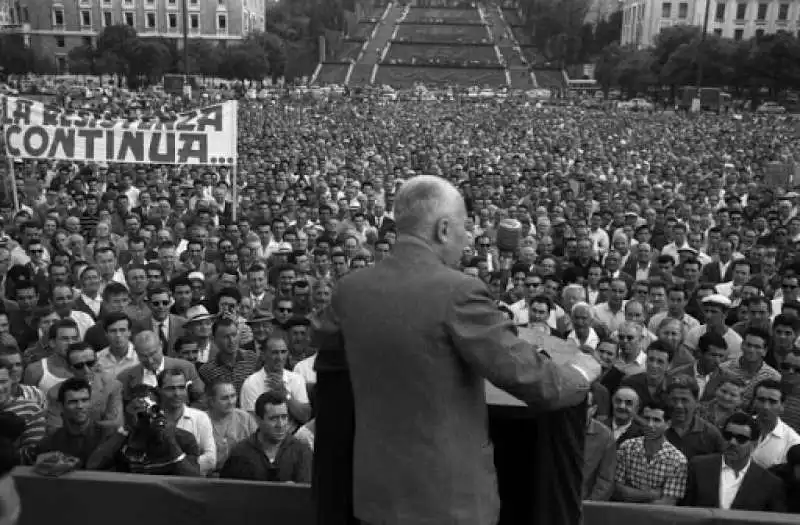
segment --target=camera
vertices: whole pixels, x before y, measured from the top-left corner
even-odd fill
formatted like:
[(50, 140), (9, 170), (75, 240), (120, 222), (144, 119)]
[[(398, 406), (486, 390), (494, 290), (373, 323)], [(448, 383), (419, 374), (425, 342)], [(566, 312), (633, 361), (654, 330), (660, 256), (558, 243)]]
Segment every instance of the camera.
[(150, 428), (163, 428), (166, 424), (166, 417), (160, 405), (154, 400), (148, 397), (146, 397), (141, 399), (143, 408), (136, 412), (137, 424), (139, 427)]

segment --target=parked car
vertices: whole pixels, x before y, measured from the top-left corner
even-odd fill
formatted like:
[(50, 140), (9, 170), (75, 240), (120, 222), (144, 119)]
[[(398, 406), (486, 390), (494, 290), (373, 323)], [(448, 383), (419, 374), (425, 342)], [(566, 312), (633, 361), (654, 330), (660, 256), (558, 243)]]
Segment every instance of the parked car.
[(775, 102), (767, 101), (760, 105), (755, 111), (759, 113), (780, 114), (784, 113), (788, 110), (784, 107)]
[(653, 111), (655, 107), (653, 103), (650, 102), (643, 98), (634, 98), (627, 101), (620, 102), (618, 105), (618, 109), (622, 110), (633, 111)]

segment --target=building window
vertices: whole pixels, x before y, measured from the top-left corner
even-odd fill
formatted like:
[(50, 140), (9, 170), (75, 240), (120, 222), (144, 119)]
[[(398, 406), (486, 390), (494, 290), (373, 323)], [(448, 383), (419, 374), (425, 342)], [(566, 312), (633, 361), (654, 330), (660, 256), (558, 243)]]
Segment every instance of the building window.
[(154, 12), (147, 12), (146, 15), (146, 28), (149, 29), (155, 29), (156, 27), (156, 13)]
[(177, 14), (173, 13), (169, 13), (168, 16), (168, 27), (170, 30), (174, 30), (178, 28), (178, 21)]
[(168, 0), (168, 5), (172, 6), (176, 6), (176, 0)]
[(59, 73), (63, 73), (67, 71), (67, 60), (65, 56), (61, 55), (60, 55), (56, 57), (56, 62), (57, 70)]
[(739, 41), (743, 40), (743, 36), (744, 32), (743, 29), (735, 29), (734, 34), (734, 39), (735, 41)]
[(719, 22), (723, 22), (725, 17), (725, 12), (726, 4), (722, 2), (718, 2), (716, 6), (715, 16), (715, 20)]
[(671, 16), (671, 9), (672, 5), (671, 2), (663, 2), (662, 5), (662, 12), (661, 17), (664, 18), (670, 18)]
[(91, 11), (89, 10), (82, 10), (81, 13), (81, 27), (84, 28), (91, 28), (92, 24), (91, 15)]
[(22, 19), (24, 23), (29, 23), (29, 14), (28, 7), (23, 7), (22, 10)]
[(133, 4), (133, 0), (124, 0), (124, 3), (127, 5), (131, 5)]
[(107, 5), (111, 5), (111, 0), (103, 0), (103, 4)]
[(135, 14), (132, 12), (125, 12), (124, 15), (124, 21), (125, 25), (127, 25), (133, 27), (135, 26)]
[(59, 48), (64, 48), (65, 46), (65, 38), (62, 36), (56, 36), (56, 46)]
[(223, 5), (225, 5), (225, 0), (218, 0), (218, 4), (222, 6)]
[(83, 46), (90, 47), (93, 45), (92, 38), (92, 37), (91, 37), (86, 36), (82, 37), (82, 42)]
[(768, 5), (767, 3), (759, 3), (758, 6), (757, 15), (757, 19), (758, 21), (762, 21), (766, 20)]
[(108, 11), (104, 11), (103, 14), (103, 25), (104, 27), (108, 27), (113, 25), (113, 21), (112, 12)]
[(717, 28), (713, 30), (714, 35), (717, 37), (722, 37), (723, 33), (723, 31), (721, 28)]
[(53, 25), (57, 28), (63, 28), (64, 24), (64, 12), (63, 8), (55, 8), (53, 11)]
[(190, 31), (194, 33), (200, 33), (200, 22), (199, 15), (195, 13), (191, 13), (189, 19), (190, 27)]
[(227, 33), (227, 15), (225, 14), (221, 14), (217, 16), (217, 29), (219, 33)]
[(778, 20), (783, 21), (784, 21), (788, 20), (789, 6), (789, 4), (780, 4), (779, 7), (778, 16)]
[(745, 20), (746, 16), (747, 6), (746, 2), (737, 4), (736, 20)]
[(146, 4), (150, 5), (154, 5), (155, 1), (156, 0), (146, 0)]
[(683, 2), (679, 4), (679, 12), (678, 17), (681, 19), (686, 19), (688, 16), (688, 3)]
[(757, 29), (755, 33), (755, 37), (758, 39), (760, 39), (764, 36), (765, 32), (764, 29)]
[(81, 6), (87, 6), (91, 5), (91, 0), (80, 0), (80, 2), (79, 2)]

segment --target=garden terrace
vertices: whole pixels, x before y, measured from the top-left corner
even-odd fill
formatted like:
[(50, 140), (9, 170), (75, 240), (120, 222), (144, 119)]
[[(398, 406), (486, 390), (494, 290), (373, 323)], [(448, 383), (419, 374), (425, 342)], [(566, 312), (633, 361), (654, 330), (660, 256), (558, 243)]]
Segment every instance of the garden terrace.
[(421, 8), (411, 7), (405, 20), (405, 22), (414, 23), (429, 20), (443, 20), (452, 23), (482, 23), (477, 9), (445, 8)]
[(566, 87), (563, 71), (559, 69), (534, 68), (533, 72), (536, 78), (537, 82), (539, 88), (548, 89), (562, 89)]
[(375, 23), (369, 22), (363, 22), (359, 21), (357, 25), (354, 34), (349, 35), (356, 38), (369, 38), (372, 32), (375, 27)]
[(336, 53), (337, 61), (345, 62), (351, 60), (355, 61), (358, 57), (363, 46), (363, 41), (346, 40), (343, 43), (340, 50)]
[(394, 42), (459, 43), (491, 43), (488, 32), (484, 26), (474, 25), (441, 25), (419, 24), (408, 24), (404, 22), (399, 27)]
[(523, 22), (518, 13), (516, 9), (504, 8), (502, 11), (504, 17), (508, 24), (513, 27), (516, 26), (523, 26)]
[(409, 88), (420, 82), (427, 86), (442, 85), (481, 86), (501, 87), (506, 85), (505, 73), (503, 67), (465, 68), (430, 66), (380, 65), (375, 81), (375, 85), (387, 85), (397, 88)]
[(349, 63), (323, 63), (315, 82), (322, 85), (331, 84), (336, 84), (343, 85), (350, 65)]
[(413, 60), (420, 62), (433, 62), (438, 61), (451, 63), (472, 61), (499, 66), (496, 53), (492, 45), (479, 44), (467, 45), (456, 44), (450, 45), (431, 43), (401, 43), (393, 42), (386, 57), (386, 61), (390, 62), (398, 60), (404, 63), (409, 63)]

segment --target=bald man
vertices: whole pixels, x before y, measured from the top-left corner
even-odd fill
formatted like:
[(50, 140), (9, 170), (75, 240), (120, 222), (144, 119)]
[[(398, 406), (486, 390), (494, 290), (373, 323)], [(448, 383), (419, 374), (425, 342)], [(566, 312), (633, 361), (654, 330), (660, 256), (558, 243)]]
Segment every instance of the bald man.
[[(579, 405), (584, 400), (590, 384), (600, 373), (598, 362), (583, 353), (570, 364), (559, 367), (516, 336), (511, 322), (495, 305), (484, 283), (455, 269), (467, 241), (465, 204), (457, 189), (439, 177), (418, 176), (404, 183), (395, 196), (394, 215), (398, 237), (392, 256), (374, 267), (349, 274), (340, 281), (331, 306), (318, 329), (320, 349), (317, 360), (318, 390), (315, 483), (318, 502), (318, 523), (353, 523), (353, 516), (341, 516), (347, 509), (333, 500), (347, 498), (352, 485), (353, 515), (364, 524), (388, 523), (494, 525), (500, 512), (496, 476), (488, 433), (484, 378), (539, 411)], [(353, 485), (341, 469), (348, 469), (346, 429), (353, 428)], [(352, 386), (354, 412), (347, 414), (348, 376)]]
[(127, 401), (130, 397), (131, 388), (142, 383), (153, 387), (157, 386), (157, 376), (166, 369), (177, 369), (182, 371), (188, 383), (189, 402), (202, 399), (204, 385), (198, 374), (196, 367), (188, 361), (164, 356), (160, 339), (155, 332), (147, 330), (138, 333), (133, 340), (134, 348), (140, 363), (121, 372), (116, 378), (122, 383), (123, 391), (123, 399)]

